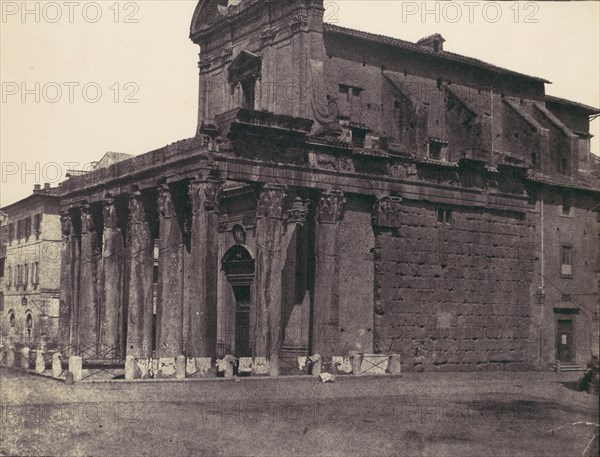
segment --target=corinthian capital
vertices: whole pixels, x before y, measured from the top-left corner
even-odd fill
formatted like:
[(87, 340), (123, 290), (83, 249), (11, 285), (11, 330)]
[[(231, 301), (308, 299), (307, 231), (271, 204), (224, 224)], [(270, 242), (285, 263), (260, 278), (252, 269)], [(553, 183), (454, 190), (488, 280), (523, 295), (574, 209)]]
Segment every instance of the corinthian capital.
[(217, 181), (211, 181), (207, 182), (201, 181), (191, 181), (189, 189), (189, 194), (192, 202), (192, 206), (194, 214), (204, 211), (213, 211), (218, 212), (222, 194), (222, 183)]
[(281, 219), (283, 216), (283, 203), (287, 194), (285, 188), (281, 186), (267, 185), (261, 191), (257, 205), (257, 218), (268, 217), (277, 219)]
[(104, 228), (116, 228), (118, 224), (118, 218), (116, 209), (113, 198), (108, 198), (103, 201), (103, 212)]
[(331, 190), (322, 194), (319, 201), (317, 211), (317, 218), (319, 223), (328, 223), (332, 224), (340, 222), (342, 220), (345, 208), (346, 200), (342, 191), (336, 190)]
[(67, 237), (71, 235), (72, 233), (73, 226), (71, 217), (67, 211), (65, 211), (60, 213), (61, 230), (62, 234), (63, 237)]
[(386, 196), (378, 199), (373, 209), (372, 223), (376, 226), (387, 227), (399, 227), (401, 224), (401, 219), (402, 205), (401, 207), (402, 198), (398, 197), (390, 197)]
[(86, 234), (95, 232), (95, 227), (91, 211), (90, 205), (85, 204), (81, 209), (81, 226), (82, 234)]
[(146, 218), (145, 210), (142, 199), (142, 195), (138, 190), (129, 196), (129, 226), (138, 223), (145, 222)]
[(161, 218), (169, 218), (175, 216), (175, 211), (169, 186), (166, 183), (158, 187), (158, 211)]

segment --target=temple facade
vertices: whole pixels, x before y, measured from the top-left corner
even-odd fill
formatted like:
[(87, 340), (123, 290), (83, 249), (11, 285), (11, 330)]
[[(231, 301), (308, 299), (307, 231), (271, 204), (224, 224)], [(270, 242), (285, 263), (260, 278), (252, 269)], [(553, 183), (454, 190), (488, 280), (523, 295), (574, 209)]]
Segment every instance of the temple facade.
[(67, 180), (61, 185), (62, 256), (59, 337), (64, 354), (91, 354), (88, 358), (221, 358), (228, 354), (282, 361), (319, 354), (323, 360), (352, 353), (400, 355), (403, 371), (547, 369), (556, 362), (585, 365), (597, 351), (600, 266), (600, 183), (590, 169), (589, 120), (599, 109), (546, 95), (544, 79), (525, 75), (444, 50), (444, 38), (437, 33), (414, 43), (324, 24), (322, 0), (279, 2), (200, 0), (192, 21), (190, 37), (201, 48), (198, 129), (196, 136)]

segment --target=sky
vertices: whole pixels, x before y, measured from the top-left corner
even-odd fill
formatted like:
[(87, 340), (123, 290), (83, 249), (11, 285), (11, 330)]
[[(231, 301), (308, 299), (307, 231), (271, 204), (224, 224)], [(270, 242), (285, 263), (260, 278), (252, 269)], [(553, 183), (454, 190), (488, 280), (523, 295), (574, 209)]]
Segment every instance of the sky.
[[(188, 38), (190, 21), (197, 2), (192, 0), (38, 2), (0, 1), (0, 73), (1, 89), (0, 112), (0, 207), (30, 195), (34, 184), (50, 183), (53, 187), (63, 180), (67, 169), (86, 169), (108, 151), (141, 154), (195, 135), (198, 104), (198, 48)], [(552, 81), (545, 93), (600, 107), (600, 2), (421, 2), (401, 1), (325, 0), (325, 21), (338, 25), (413, 41), (433, 33), (440, 33), (446, 38), (443, 49), (487, 61), (496, 65)], [(600, 119), (592, 122), (592, 152), (600, 153)]]

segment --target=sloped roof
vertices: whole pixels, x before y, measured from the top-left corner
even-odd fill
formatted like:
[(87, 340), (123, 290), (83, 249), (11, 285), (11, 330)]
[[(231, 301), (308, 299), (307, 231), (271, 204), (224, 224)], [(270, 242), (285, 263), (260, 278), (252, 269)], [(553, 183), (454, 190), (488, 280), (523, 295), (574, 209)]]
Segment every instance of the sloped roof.
[(525, 78), (543, 83), (551, 83), (548, 80), (499, 67), (477, 59), (446, 51), (439, 51), (437, 52), (432, 49), (407, 41), (382, 35), (375, 34), (338, 26), (336, 25), (324, 23), (324, 33), (335, 33), (388, 45), (447, 60), (478, 67), (503, 74)]
[(95, 164), (94, 169), (104, 168), (121, 161), (126, 160), (134, 156), (126, 153), (114, 152), (109, 151)]
[(600, 114), (600, 108), (594, 108), (594, 107), (577, 102), (553, 96), (546, 95), (545, 100), (548, 102), (554, 103), (563, 104), (579, 108), (580, 109), (586, 111), (590, 114)]

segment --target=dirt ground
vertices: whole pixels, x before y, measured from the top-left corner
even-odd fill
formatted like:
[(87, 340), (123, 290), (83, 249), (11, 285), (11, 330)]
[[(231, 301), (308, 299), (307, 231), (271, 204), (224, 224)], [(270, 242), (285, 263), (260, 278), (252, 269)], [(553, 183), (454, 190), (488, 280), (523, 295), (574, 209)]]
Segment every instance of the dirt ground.
[(423, 456), (439, 457), (532, 456), (598, 456), (597, 439), (584, 451), (589, 441), (599, 428), (575, 422), (598, 422), (598, 396), (576, 391), (577, 373), (467, 373), (413, 374), (396, 377), (338, 378), (334, 384), (323, 384), (312, 378), (217, 380), (83, 383), (70, 386), (49, 379), (1, 370), (0, 375), (0, 456), (291, 456)]

